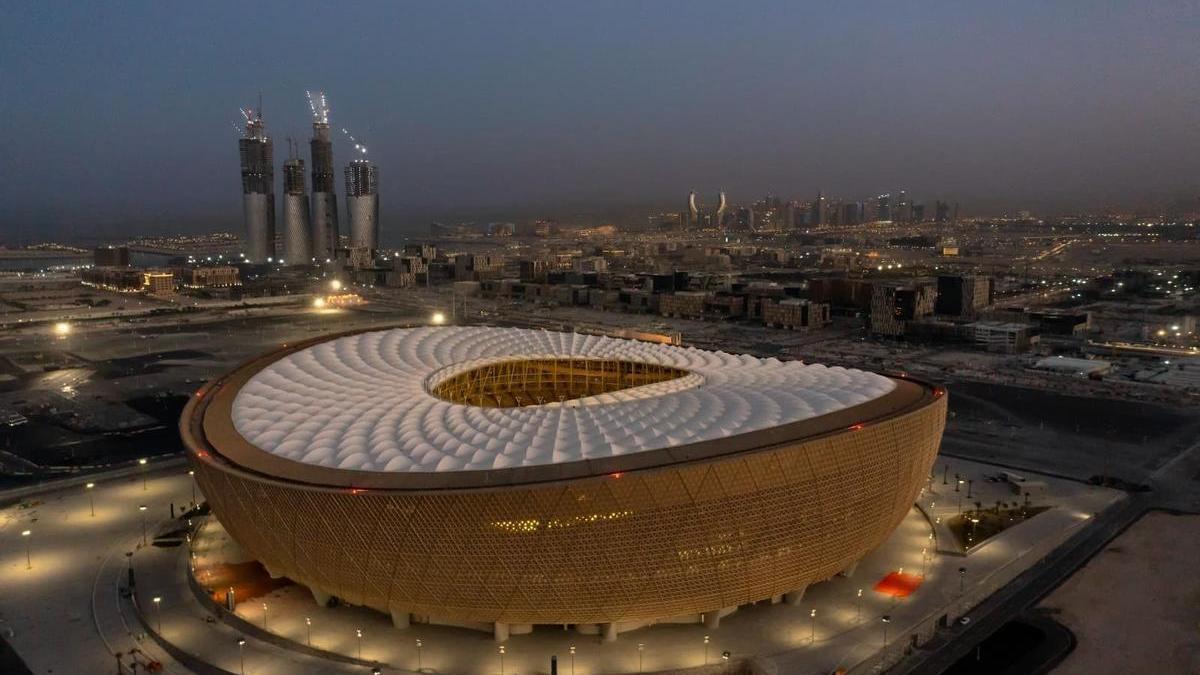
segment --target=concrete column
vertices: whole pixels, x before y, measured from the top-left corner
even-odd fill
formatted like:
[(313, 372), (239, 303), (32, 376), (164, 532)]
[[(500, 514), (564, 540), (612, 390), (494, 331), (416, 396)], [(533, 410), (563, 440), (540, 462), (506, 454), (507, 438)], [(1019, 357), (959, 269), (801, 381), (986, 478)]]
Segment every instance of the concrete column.
[(409, 628), (410, 624), (410, 615), (407, 611), (399, 609), (391, 609), (390, 614), (394, 628), (403, 630)]
[(856, 570), (859, 561), (856, 560), (849, 565), (843, 570), (837, 575), (846, 578), (852, 578)]
[(783, 602), (784, 595), (773, 595), (770, 599), (770, 604), (779, 604)]
[(507, 623), (495, 622), (494, 625), (494, 640), (499, 643), (507, 641), (509, 637), (509, 627)]
[(703, 614), (703, 623), (706, 628), (712, 630), (719, 628), (721, 616), (721, 611), (719, 610), (711, 610)]
[(784, 594), (784, 601), (790, 605), (797, 605), (802, 601), (807, 587), (803, 587), (801, 588)]
[(311, 588), (310, 589), (314, 600), (319, 607), (328, 607), (333, 596)]
[(609, 622), (601, 625), (604, 642), (615, 642), (617, 638), (617, 628), (615, 623)]

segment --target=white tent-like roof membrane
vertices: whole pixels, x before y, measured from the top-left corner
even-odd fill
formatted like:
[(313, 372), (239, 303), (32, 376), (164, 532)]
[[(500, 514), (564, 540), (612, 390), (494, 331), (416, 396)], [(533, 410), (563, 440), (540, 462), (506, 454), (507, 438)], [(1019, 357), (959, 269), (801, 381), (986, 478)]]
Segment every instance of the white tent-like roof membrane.
[[(869, 372), (582, 334), (495, 327), (424, 327), (383, 330), (340, 337), (287, 355), (253, 375), (238, 392), (231, 411), (235, 429), (246, 441), (271, 454), (306, 464), (341, 469), (382, 472), (428, 472), (473, 471), (560, 463), (616, 456), (717, 439), (809, 419), (871, 401), (896, 388), (892, 379)], [(690, 374), (663, 382), (561, 402), (505, 408), (456, 404), (430, 393), (430, 387), (455, 373), (506, 359), (611, 359), (666, 365), (685, 370)]]

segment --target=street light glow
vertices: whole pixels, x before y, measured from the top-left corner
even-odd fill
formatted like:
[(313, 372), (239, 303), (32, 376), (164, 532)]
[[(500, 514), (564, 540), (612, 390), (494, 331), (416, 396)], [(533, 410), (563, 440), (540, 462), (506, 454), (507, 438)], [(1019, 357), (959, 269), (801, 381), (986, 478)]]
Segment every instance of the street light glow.
[(445, 323), (446, 318), (444, 313), (439, 311), (440, 312), (434, 312), (431, 317), (431, 322), (435, 325), (441, 325)]
[(338, 279), (334, 279), (330, 281), (329, 287), (334, 291), (340, 291), (342, 287), (342, 282)]

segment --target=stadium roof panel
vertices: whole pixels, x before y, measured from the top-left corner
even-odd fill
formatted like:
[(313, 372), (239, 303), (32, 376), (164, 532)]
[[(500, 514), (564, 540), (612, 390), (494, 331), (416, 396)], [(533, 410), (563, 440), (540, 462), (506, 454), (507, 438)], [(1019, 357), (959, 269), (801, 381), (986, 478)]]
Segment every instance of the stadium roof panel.
[[(883, 398), (897, 387), (896, 380), (869, 372), (580, 334), (494, 327), (420, 327), (350, 334), (292, 351), (254, 372), (237, 391), (229, 412), (235, 431), (249, 443), (271, 455), (307, 465), (360, 472), (430, 473), (508, 469), (604, 459), (705, 442), (796, 423)], [(508, 405), (498, 396), (488, 405), (464, 405), (437, 395), (439, 385), (465, 373), (493, 391), (498, 377), (528, 378), (518, 384), (543, 388), (534, 397), (541, 403)], [(652, 364), (685, 372), (661, 377), (628, 371), (628, 364)], [(545, 402), (549, 388), (568, 385), (589, 395)], [(559, 365), (564, 359), (597, 363), (593, 369)], [(605, 377), (634, 385), (613, 389), (599, 381)], [(494, 367), (521, 363), (515, 368)]]

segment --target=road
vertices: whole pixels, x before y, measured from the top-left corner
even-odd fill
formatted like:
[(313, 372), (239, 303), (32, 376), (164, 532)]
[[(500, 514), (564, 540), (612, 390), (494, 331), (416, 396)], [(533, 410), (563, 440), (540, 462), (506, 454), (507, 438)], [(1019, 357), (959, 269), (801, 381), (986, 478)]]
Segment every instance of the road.
[(1156, 509), (1200, 513), (1200, 441), (1152, 473), (1149, 483), (1151, 491), (1133, 494), (1127, 502), (1102, 512), (1089, 526), (972, 611), (969, 626), (947, 629), (890, 670), (892, 675), (939, 675), (1003, 625), (1016, 618), (1061, 584), (1117, 536), (1149, 510)]

